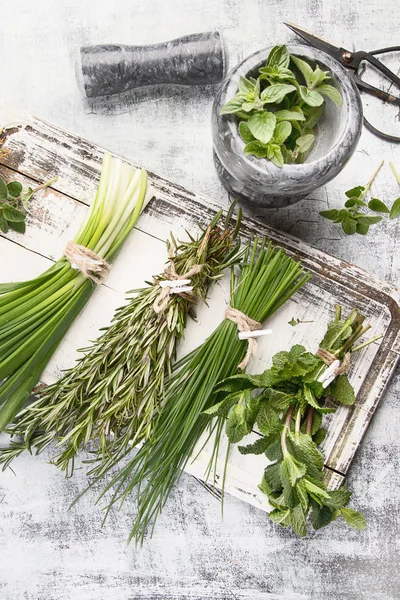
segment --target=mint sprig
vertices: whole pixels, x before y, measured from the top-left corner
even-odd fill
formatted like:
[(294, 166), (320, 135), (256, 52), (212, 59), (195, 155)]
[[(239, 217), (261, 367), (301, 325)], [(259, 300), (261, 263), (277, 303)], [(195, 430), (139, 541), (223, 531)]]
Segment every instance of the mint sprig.
[[(396, 199), (391, 208), (390, 208), (381, 200), (377, 198), (372, 198), (366, 203), (365, 196), (369, 193), (371, 186), (384, 161), (381, 161), (370, 180), (365, 186), (361, 185), (355, 187), (345, 192), (347, 198), (343, 208), (326, 210), (318, 213), (323, 217), (336, 223), (340, 223), (345, 234), (350, 235), (356, 234), (365, 235), (368, 233), (370, 226), (381, 222), (383, 218), (380, 214), (389, 215), (389, 219), (400, 218), (400, 198)], [(391, 162), (390, 164), (395, 176), (397, 174)], [(366, 209), (375, 213), (381, 213), (377, 215), (369, 213)]]
[[(361, 514), (347, 507), (352, 495), (344, 486), (335, 491), (328, 491), (324, 479), (324, 457), (318, 447), (327, 434), (322, 424), (324, 414), (334, 412), (335, 408), (325, 406), (328, 398), (346, 406), (354, 404), (355, 394), (347, 375), (343, 373), (325, 388), (319, 380), (328, 367), (319, 357), (306, 350), (303, 345), (295, 345), (288, 351), (279, 352), (273, 356), (271, 367), (259, 375), (240, 374), (229, 378), (219, 384), (215, 390), (221, 401), (206, 413), (226, 420), (225, 431), (230, 443), (238, 443), (251, 432), (255, 424), (262, 436), (250, 445), (238, 447), (242, 454), (264, 454), (273, 463), (266, 467), (260, 488), (266, 494), (273, 509), (269, 516), (274, 522), (286, 527), (291, 527), (300, 536), (306, 535), (308, 516), (314, 529), (319, 529), (341, 516), (350, 525), (358, 529), (365, 529), (365, 519)], [(364, 324), (364, 319), (355, 309), (343, 320), (341, 307), (336, 306), (335, 318), (330, 322), (320, 347), (342, 361), (349, 351), (353, 352), (380, 338), (377, 337), (355, 347), (356, 342), (370, 327)]]
[(239, 133), (246, 143), (244, 154), (268, 159), (280, 168), (286, 163), (302, 163), (311, 151), (315, 140), (315, 128), (323, 113), (326, 97), (339, 105), (343, 104), (341, 95), (337, 88), (330, 84), (331, 78), (330, 73), (317, 66), (313, 69), (306, 61), (289, 54), (285, 45), (274, 47), (270, 53), (266, 65), (260, 68), (257, 79), (240, 77), (237, 94), (222, 107), (220, 115), (234, 114), (239, 120)]
[(49, 186), (57, 180), (57, 176), (34, 189), (29, 187), (24, 191), (22, 184), (17, 181), (13, 181), (6, 183), (0, 177), (0, 229), (3, 233), (7, 233), (10, 228), (19, 233), (25, 233), (26, 227), (26, 219), (28, 204), (33, 195), (40, 190)]

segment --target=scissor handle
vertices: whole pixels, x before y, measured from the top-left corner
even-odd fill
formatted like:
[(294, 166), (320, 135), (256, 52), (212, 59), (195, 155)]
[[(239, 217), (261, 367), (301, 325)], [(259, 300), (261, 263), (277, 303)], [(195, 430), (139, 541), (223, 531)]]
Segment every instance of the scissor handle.
[(356, 74), (354, 78), (355, 78), (355, 82), (358, 88), (368, 93), (381, 99), (382, 100), (395, 105), (400, 106), (400, 98), (393, 95), (384, 91), (365, 82), (361, 79), (359, 75)]
[(346, 58), (346, 53), (343, 54), (342, 59), (344, 64), (349, 67), (357, 69), (360, 64), (360, 62), (364, 60), (368, 62), (372, 65), (379, 71), (400, 87), (400, 78), (370, 52), (360, 51), (354, 53), (347, 53), (347, 55), (351, 56), (351, 60), (347, 61)]

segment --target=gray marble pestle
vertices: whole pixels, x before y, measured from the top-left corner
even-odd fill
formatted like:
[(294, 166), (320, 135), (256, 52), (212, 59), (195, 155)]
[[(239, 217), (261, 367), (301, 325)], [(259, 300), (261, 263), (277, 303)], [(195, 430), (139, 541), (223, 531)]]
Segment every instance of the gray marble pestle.
[(224, 78), (227, 64), (225, 44), (221, 35), (218, 31), (188, 35), (168, 42), (144, 46), (102, 45), (82, 47), (80, 52), (81, 69), (78, 68), (78, 78), (86, 96), (90, 98), (120, 93), (154, 84), (174, 84), (190, 86), (204, 84), (216, 84)]

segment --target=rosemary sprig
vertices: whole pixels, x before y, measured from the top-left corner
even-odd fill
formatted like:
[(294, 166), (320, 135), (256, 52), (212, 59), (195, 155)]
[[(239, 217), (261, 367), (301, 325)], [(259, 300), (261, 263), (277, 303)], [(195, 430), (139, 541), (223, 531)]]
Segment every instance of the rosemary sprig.
[[(118, 502), (123, 502), (138, 484), (138, 510), (129, 539), (135, 538), (137, 542), (142, 542), (149, 524), (155, 521), (170, 493), (173, 486), (179, 479), (182, 471), (200, 437), (207, 426), (208, 418), (202, 413), (217, 400), (213, 391), (217, 382), (235, 373), (246, 352), (246, 342), (239, 341), (236, 324), (226, 318), (203, 344), (179, 363), (176, 371), (168, 383), (165, 392), (165, 404), (151, 436), (137, 453), (111, 480), (106, 486), (101, 497), (114, 486), (113, 496), (108, 508)], [(309, 279), (309, 274), (304, 273), (301, 264), (294, 261), (281, 250), (275, 250), (270, 243), (266, 249), (264, 239), (259, 246), (257, 241), (248, 245), (237, 276), (232, 270), (230, 305), (256, 321), (265, 321)], [(105, 471), (94, 473), (100, 477)]]
[(170, 278), (170, 266), (145, 288), (133, 291), (128, 303), (117, 310), (112, 323), (90, 347), (83, 349), (84, 354), (73, 368), (69, 369), (60, 380), (43, 391), (40, 398), (19, 413), (12, 426), (6, 430), (13, 436), (22, 436), (24, 440), (1, 450), (0, 460), (6, 467), (21, 451), (35, 447), (38, 453), (56, 440), (59, 451), (52, 461), (69, 474), (73, 473), (75, 456), (81, 448), (89, 445), (94, 453), (94, 461), (100, 460), (100, 467), (111, 466), (133, 445), (150, 435), (162, 401), (165, 383), (171, 372), (178, 340), (183, 337), (188, 314), (195, 318), (193, 307), (197, 297), (205, 301), (211, 283), (222, 276), (222, 271), (239, 259), (241, 252), (236, 238), (240, 224), (240, 214), (235, 228), (228, 227), (232, 210), (228, 215), (224, 226), (219, 226), (223, 211), (219, 211), (197, 239), (190, 236), (189, 241), (177, 243), (172, 236), (167, 245), (173, 266), (178, 276), (186, 273), (195, 265), (201, 265), (201, 270), (190, 279), (194, 294), (183, 293), (170, 296), (164, 313), (157, 314), (153, 307), (160, 292), (159, 282)]

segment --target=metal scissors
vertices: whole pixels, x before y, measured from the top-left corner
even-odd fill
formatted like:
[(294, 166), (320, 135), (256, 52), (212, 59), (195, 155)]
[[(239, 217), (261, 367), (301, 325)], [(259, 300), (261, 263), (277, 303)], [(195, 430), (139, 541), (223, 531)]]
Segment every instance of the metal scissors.
[[(396, 46), (384, 48), (368, 52), (364, 51), (352, 52), (341, 47), (337, 47), (326, 41), (293, 24), (285, 23), (285, 25), (309, 44), (316, 48), (321, 50), (333, 57), (346, 68), (351, 69), (354, 73), (354, 79), (357, 86), (360, 90), (379, 98), (383, 101), (400, 107), (400, 98), (371, 85), (360, 79), (366, 68), (365, 62), (370, 64), (390, 81), (395, 84), (400, 88), (400, 77), (393, 72), (375, 56), (381, 54), (400, 51), (400, 46)], [(376, 128), (364, 117), (364, 123), (367, 129), (377, 136), (385, 140), (393, 142), (400, 143), (400, 137), (390, 135), (381, 131)]]

